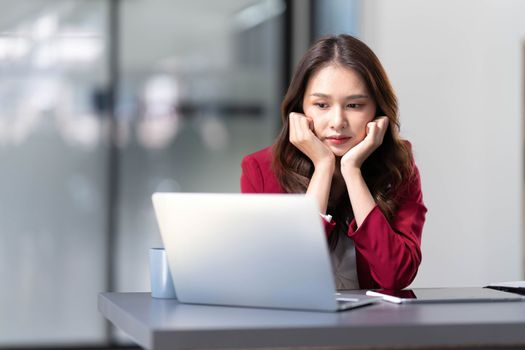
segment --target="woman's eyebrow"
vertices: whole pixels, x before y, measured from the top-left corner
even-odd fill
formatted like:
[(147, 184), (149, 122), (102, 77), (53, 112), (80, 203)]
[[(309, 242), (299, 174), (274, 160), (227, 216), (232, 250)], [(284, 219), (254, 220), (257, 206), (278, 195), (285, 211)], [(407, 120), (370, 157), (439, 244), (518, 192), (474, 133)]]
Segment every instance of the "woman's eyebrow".
[(312, 93), (311, 96), (313, 96), (325, 98), (331, 98), (331, 96), (326, 94), (320, 93)]
[(353, 94), (355, 95), (350, 95), (345, 98), (347, 99), (365, 99), (369, 97), (368, 95), (364, 94)]
[[(365, 94), (352, 94), (354, 95), (349, 95), (345, 97), (345, 100), (362, 99), (368, 98), (369, 96)], [(324, 98), (331, 98), (331, 96), (326, 94), (320, 93), (312, 93), (311, 96), (319, 97)]]

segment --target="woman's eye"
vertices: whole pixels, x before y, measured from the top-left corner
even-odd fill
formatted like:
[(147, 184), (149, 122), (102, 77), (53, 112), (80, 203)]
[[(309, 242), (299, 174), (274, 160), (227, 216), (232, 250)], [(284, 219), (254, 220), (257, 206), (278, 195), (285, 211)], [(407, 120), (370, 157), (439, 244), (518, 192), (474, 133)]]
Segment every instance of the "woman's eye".
[(361, 105), (359, 104), (348, 104), (347, 107), (352, 109), (356, 109), (361, 107)]
[(326, 109), (328, 106), (328, 104), (324, 103), (315, 103), (315, 105), (322, 109)]

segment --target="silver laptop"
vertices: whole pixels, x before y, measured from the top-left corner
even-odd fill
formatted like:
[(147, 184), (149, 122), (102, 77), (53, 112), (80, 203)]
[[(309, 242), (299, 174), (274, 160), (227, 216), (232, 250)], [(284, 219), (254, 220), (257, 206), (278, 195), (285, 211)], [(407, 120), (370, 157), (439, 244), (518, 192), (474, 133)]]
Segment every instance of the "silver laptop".
[(336, 293), (327, 243), (318, 208), (314, 200), (303, 195), (178, 193), (156, 193), (152, 196), (155, 211), (173, 279), (177, 296), (180, 302), (189, 303), (327, 311), (343, 310), (362, 306), (377, 302), (382, 299), (361, 294)]

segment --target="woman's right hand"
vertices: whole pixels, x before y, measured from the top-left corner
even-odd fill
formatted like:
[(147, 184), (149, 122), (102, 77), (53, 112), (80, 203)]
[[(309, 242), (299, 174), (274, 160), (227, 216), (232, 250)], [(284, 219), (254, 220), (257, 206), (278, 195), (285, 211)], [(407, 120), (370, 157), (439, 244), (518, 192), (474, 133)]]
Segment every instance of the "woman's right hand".
[(313, 163), (315, 168), (317, 168), (321, 165), (327, 165), (325, 166), (335, 167), (335, 156), (331, 150), (314, 134), (313, 121), (310, 117), (300, 113), (292, 112), (289, 116), (289, 141), (309, 158)]
[(307, 188), (306, 195), (311, 196), (316, 199), (319, 206), (320, 213), (325, 214), (327, 209), (332, 179), (335, 168), (335, 154), (314, 134), (313, 120), (303, 114), (291, 112), (289, 116), (289, 141), (308, 157), (314, 163), (314, 171)]

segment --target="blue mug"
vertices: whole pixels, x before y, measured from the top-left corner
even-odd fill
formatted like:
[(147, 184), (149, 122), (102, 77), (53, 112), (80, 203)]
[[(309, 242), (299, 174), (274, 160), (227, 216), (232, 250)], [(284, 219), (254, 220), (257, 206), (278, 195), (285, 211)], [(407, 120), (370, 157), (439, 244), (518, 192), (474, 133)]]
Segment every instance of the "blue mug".
[(176, 294), (168, 263), (166, 252), (164, 248), (151, 248), (149, 252), (150, 270), (151, 296), (155, 298), (161, 298), (165, 299), (172, 298), (176, 298)]

